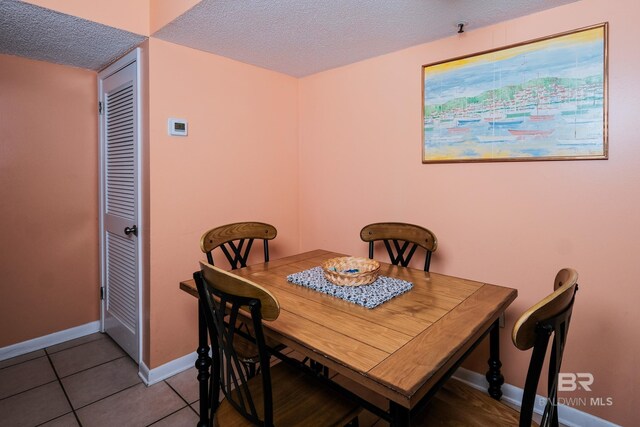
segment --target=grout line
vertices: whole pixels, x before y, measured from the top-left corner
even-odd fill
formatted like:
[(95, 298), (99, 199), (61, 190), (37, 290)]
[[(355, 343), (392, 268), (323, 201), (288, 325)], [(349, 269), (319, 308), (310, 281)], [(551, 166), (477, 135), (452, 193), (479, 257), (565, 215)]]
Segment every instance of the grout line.
[(192, 405), (199, 401), (199, 399), (191, 403), (190, 403), (173, 387), (165, 380), (162, 382), (165, 382), (167, 386), (177, 394), (187, 405), (195, 414), (199, 416), (199, 413), (194, 409)]
[(74, 411), (78, 411), (103, 400), (113, 396), (127, 390), (139, 385), (143, 383), (142, 382), (138, 382), (138, 383), (128, 386), (122, 389), (110, 394), (103, 397), (95, 401), (91, 402), (79, 407), (74, 409)]
[[(194, 404), (190, 404), (188, 407), (198, 416), (199, 419), (199, 414), (197, 410), (196, 412), (196, 408), (195, 410), (192, 405)], [(199, 401), (200, 400), (196, 401), (193, 403), (199, 402)]]
[[(183, 402), (186, 403), (186, 407), (193, 411), (196, 415), (200, 415), (197, 412), (185, 398), (172, 386), (166, 381), (168, 380), (163, 380), (164, 383), (173, 391), (174, 391)], [(185, 407), (182, 407), (170, 414), (160, 419), (155, 421), (147, 426), (148, 427), (159, 422), (160, 421), (184, 409)]]
[(54, 379), (50, 381), (33, 387), (19, 392), (2, 398), (0, 398), (0, 401), (19, 395), (33, 390), (40, 387), (50, 384), (59, 380), (56, 379)]
[(58, 416), (54, 418), (48, 420), (36, 425), (36, 427), (41, 426), (45, 424), (59, 419), (68, 415), (72, 413), (74, 411), (70, 411), (66, 413)]
[[(0, 366), (0, 371), (4, 370), (5, 369), (17, 366), (24, 363), (33, 361), (46, 356), (46, 354), (42, 354), (42, 355), (29, 359), (27, 359), (8, 365), (1, 367)], [(3, 362), (14, 359), (14, 358), (10, 358), (12, 359), (7, 359)], [(15, 356), (17, 357), (15, 358), (20, 357), (21, 356)]]
[(188, 403), (186, 407), (182, 407), (175, 411), (153, 422), (147, 425), (147, 427), (151, 426), (165, 419), (182, 410), (189, 406)]
[[(49, 354), (55, 354), (87, 344), (103, 339), (107, 338), (105, 337), (99, 336), (94, 339), (73, 345), (70, 346), (62, 349), (53, 351), (54, 352), (49, 352), (50, 348), (64, 344), (65, 342), (43, 348), (43, 350)], [(99, 332), (96, 333), (98, 334), (103, 335), (107, 335)], [(79, 339), (84, 338), (82, 337), (80, 338), (76, 338)]]
[(74, 375), (82, 373), (94, 368), (104, 365), (129, 356), (125, 354), (125, 355), (120, 356), (115, 358), (98, 364), (72, 373), (60, 378), (65, 379), (74, 376)]
[(190, 403), (173, 387), (165, 380), (162, 381), (172, 390), (176, 393), (181, 400), (183, 400), (187, 406), (190, 406)]
[(81, 423), (77, 414), (72, 404), (64, 386), (61, 381), (61, 380), (53, 363), (49, 354), (45, 348), (44, 350), (48, 360), (52, 368), (60, 386), (68, 403), (79, 426), (82, 427), (82, 423)]

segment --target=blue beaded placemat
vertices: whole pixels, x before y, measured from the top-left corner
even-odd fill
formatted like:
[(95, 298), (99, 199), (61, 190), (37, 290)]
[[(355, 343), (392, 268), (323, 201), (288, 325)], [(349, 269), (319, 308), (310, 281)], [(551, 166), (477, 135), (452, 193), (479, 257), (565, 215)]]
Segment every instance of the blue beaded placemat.
[(286, 279), (290, 282), (360, 305), (367, 308), (373, 308), (393, 298), (406, 292), (412, 288), (413, 284), (404, 280), (381, 276), (372, 283), (368, 285), (354, 286), (339, 286), (330, 282), (325, 278), (321, 267), (316, 267), (289, 275)]

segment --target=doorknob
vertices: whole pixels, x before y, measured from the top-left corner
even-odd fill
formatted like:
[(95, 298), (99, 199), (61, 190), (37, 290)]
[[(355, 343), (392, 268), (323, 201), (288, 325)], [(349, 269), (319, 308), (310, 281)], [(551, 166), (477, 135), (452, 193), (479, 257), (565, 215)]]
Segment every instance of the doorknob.
[(136, 236), (137, 236), (137, 227), (138, 226), (134, 225), (130, 227), (125, 227), (124, 232), (126, 235), (130, 235), (132, 234)]

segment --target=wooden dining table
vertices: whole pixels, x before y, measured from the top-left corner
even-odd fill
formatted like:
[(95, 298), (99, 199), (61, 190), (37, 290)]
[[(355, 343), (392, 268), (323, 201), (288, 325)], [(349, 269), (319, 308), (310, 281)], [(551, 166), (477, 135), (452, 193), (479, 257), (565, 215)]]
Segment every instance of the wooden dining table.
[[(490, 396), (500, 399), (503, 380), (499, 355), (499, 319), (518, 294), (515, 289), (380, 262), (380, 275), (405, 280), (414, 284), (411, 290), (371, 309), (286, 281), (288, 275), (319, 266), (326, 260), (343, 254), (322, 250), (315, 250), (239, 269), (232, 272), (266, 288), (274, 294), (280, 304), (280, 315), (275, 321), (264, 321), (265, 334), (336, 373), (388, 402), (386, 409), (370, 404), (366, 407), (394, 425), (410, 425), (410, 420), (455, 371), (470, 352), (489, 334), (490, 340), (490, 355), (487, 375)], [(199, 318), (198, 377), (200, 381), (200, 425), (208, 425), (208, 371), (210, 363), (206, 326), (201, 312)], [(197, 297), (194, 280), (180, 282), (181, 289)]]

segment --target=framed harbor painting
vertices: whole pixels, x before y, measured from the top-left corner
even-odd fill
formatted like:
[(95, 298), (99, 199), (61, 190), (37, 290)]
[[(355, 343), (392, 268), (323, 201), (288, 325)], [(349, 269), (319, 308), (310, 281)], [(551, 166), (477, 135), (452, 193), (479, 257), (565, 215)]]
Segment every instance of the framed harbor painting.
[(607, 123), (607, 22), (598, 25), (481, 53), (422, 66), (423, 97), (422, 108), (423, 144), (422, 163), (602, 159), (608, 158)]

